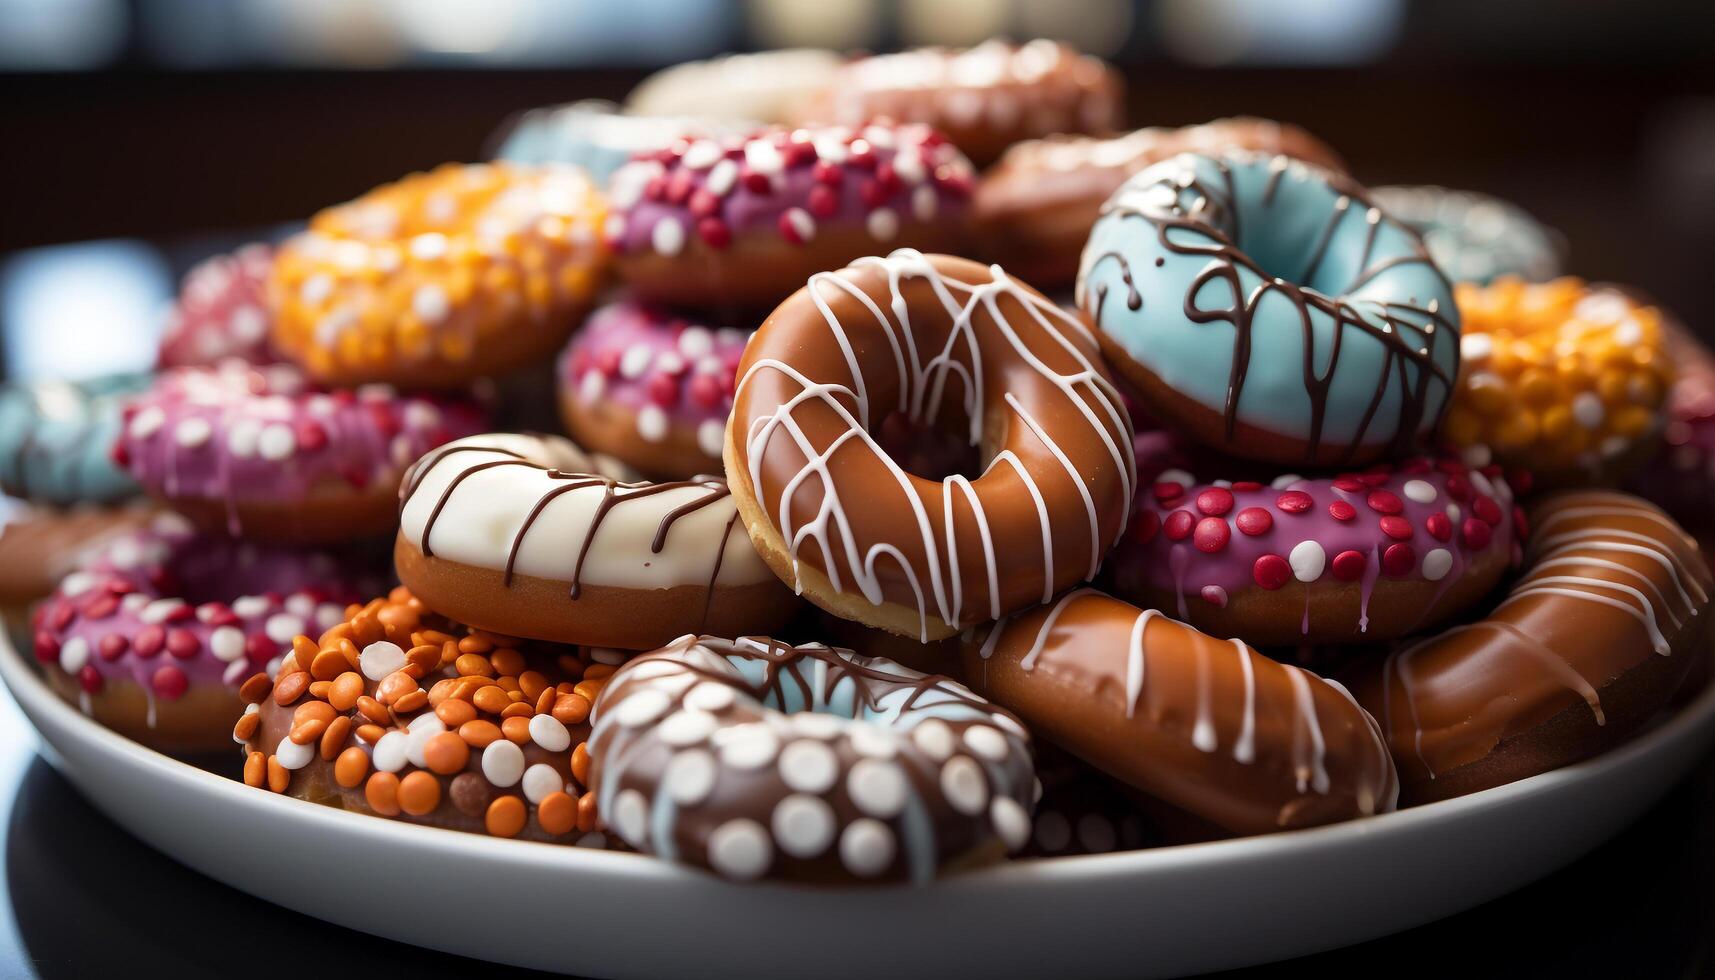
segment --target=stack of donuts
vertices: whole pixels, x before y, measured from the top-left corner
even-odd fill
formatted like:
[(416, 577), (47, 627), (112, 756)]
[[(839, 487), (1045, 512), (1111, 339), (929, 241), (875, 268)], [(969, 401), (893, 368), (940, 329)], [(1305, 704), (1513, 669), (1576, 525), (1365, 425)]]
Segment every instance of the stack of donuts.
[[(33, 646), (55, 686), (106, 724), (170, 751), (239, 744), (249, 786), (362, 814), (499, 837), (632, 850), (742, 881), (913, 882), (996, 861), (1290, 831), (1474, 792), (1584, 759), (1649, 724), (1707, 653), (1711, 574), (1694, 540), (1657, 504), (1696, 509), (1713, 362), (1668, 313), (1632, 289), (1559, 276), (1559, 238), (1509, 204), (1433, 187), (1367, 191), (1331, 147), (1293, 125), (1245, 117), (1124, 133), (1113, 70), (1060, 44), (1040, 41), (852, 59), (801, 51), (681, 67), (646, 83), (624, 108), (584, 104), (523, 116), (499, 143), (504, 160), (419, 173), (314, 216), (300, 235), (214, 261), (188, 278), (153, 376), (126, 382), (100, 436), (64, 387), (0, 398), (0, 478), (10, 492), (106, 502), (142, 490), (156, 507), (70, 565), (32, 619)], [(570, 437), (488, 430), (492, 403), (521, 416), (555, 405)], [(371, 573), (362, 543), (390, 540), (392, 582)], [(552, 363), (558, 390), (533, 402), (523, 373)], [(72, 434), (5, 427), (13, 416), (87, 426)], [(39, 462), (42, 447), (88, 444), (98, 456)]]

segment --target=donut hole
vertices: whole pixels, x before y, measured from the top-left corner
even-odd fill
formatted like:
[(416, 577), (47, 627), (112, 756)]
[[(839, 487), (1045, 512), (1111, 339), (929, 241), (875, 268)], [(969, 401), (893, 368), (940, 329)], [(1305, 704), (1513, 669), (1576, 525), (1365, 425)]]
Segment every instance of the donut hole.
[(879, 445), (899, 466), (912, 475), (932, 481), (939, 481), (958, 474), (975, 479), (982, 471), (984, 462), (980, 447), (969, 444), (962, 431), (957, 431), (944, 420), (929, 424), (913, 419), (904, 412), (894, 411), (883, 419), (874, 436)]

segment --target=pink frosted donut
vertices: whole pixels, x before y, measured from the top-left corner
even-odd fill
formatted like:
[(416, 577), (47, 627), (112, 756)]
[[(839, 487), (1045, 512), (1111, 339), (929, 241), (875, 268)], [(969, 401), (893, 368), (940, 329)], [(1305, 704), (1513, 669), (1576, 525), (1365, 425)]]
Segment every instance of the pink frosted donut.
[(184, 278), (177, 301), (169, 308), (158, 357), (158, 368), (211, 365), (230, 357), (258, 365), (279, 361), (269, 341), (269, 317), (266, 299), (266, 282), (273, 263), (273, 248), (263, 243), (251, 243), (229, 254), (216, 256), (194, 266)]
[(928, 126), (879, 120), (859, 126), (766, 129), (744, 138), (681, 140), (665, 150), (637, 157), (612, 175), (607, 233), (620, 275), (642, 299), (672, 304), (735, 309), (771, 309), (817, 272), (841, 268), (856, 258), (910, 246), (926, 252), (960, 252), (966, 239), (965, 218), (975, 179), (970, 162), (943, 135)]
[(107, 544), (65, 577), (33, 617), (34, 650), (53, 686), (106, 726), (164, 751), (217, 751), (228, 745), (234, 719), (244, 710), (238, 685), (258, 671), (271, 671), (299, 633), (316, 634), (344, 619), (345, 603), (373, 590), (379, 575), (355, 586), (329, 554), (258, 547), (222, 536), (201, 534), (179, 516), (165, 513), (147, 527)]
[(571, 435), (584, 449), (613, 456), (652, 478), (677, 479), (722, 472), (721, 455), (727, 419), (731, 411), (736, 369), (748, 338), (748, 330), (709, 327), (686, 317), (632, 301), (617, 301), (596, 311), (562, 353), (559, 364), (559, 396), (562, 419)]
[(1200, 481), (1182, 469), (1161, 467), (1172, 455), (1157, 448), (1139, 454), (1139, 489), (1127, 532), (1105, 566), (1114, 590), (1135, 603), (1164, 610), (1212, 635), (1240, 638), (1254, 645), (1316, 645), (1381, 641), (1437, 625), (1487, 594), (1518, 555), (1524, 517), (1499, 466), (1471, 467), (1456, 459), (1419, 457), (1322, 479), (1283, 474), (1269, 482)]
[(396, 527), (396, 487), (405, 467), (432, 447), (485, 430), (485, 413), (472, 403), (433, 396), (401, 395), (388, 385), (366, 385), (353, 391), (323, 389), (309, 383), (296, 368), (281, 364), (255, 368), (232, 360), (212, 368), (184, 368), (161, 375), (152, 387), (125, 407), (125, 425), (114, 447), (115, 460), (144, 488), (205, 528), (263, 541), (318, 545), (387, 535)]

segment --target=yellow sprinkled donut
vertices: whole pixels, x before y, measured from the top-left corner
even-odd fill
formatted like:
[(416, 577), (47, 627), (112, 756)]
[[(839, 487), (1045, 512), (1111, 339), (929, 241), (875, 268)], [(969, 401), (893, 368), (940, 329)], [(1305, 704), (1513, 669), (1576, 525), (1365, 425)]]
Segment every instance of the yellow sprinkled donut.
[(1661, 423), (1663, 402), (1673, 368), (1664, 352), (1663, 314), (1617, 288), (1566, 277), (1537, 285), (1507, 276), (1488, 286), (1460, 284), (1455, 293), (1463, 324), (1460, 379), (1444, 423), (1444, 436), (1460, 447), (1486, 445), (1502, 464), (1524, 467), (1549, 484), (1605, 482), (1616, 478), (1645, 455)]
[(270, 282), (269, 299), (275, 309), (274, 338), (280, 350), (321, 381), (342, 386), (381, 381), (404, 386), (458, 386), (547, 356), (563, 342), (600, 287), (606, 256), (599, 230), (605, 218), (606, 203), (581, 170), (563, 168), (499, 164), (448, 165), (380, 187), (355, 200), (322, 211), (279, 251)]

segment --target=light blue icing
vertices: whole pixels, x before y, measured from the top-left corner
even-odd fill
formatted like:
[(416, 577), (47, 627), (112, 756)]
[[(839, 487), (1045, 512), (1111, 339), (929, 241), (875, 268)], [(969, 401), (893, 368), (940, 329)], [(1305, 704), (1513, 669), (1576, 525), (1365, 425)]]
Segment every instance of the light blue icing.
[(111, 503), (138, 495), (139, 487), (112, 461), (111, 449), (120, 431), (123, 401), (145, 389), (152, 379), (146, 374), (124, 374), (80, 382), (45, 382), (0, 386), (0, 487), (13, 496), (49, 504)]
[(1373, 188), (1373, 197), (1383, 209), (1420, 230), (1434, 260), (1454, 281), (1487, 284), (1500, 276), (1513, 275), (1532, 281), (1546, 281), (1560, 274), (1563, 246), (1560, 236), (1514, 205), (1492, 196), (1431, 186), (1396, 186)]
[(748, 121), (625, 115), (614, 104), (598, 100), (589, 100), (523, 112), (502, 129), (495, 158), (521, 164), (566, 164), (581, 167), (599, 182), (603, 182), (635, 153), (659, 149), (688, 134), (716, 136), (750, 131), (757, 125)]
[[(1186, 154), (1139, 172), (1111, 197), (1084, 247), (1077, 300), (1104, 333), (1167, 386), (1233, 421), (1333, 451), (1406, 444), (1434, 430), (1458, 368), (1458, 318), (1448, 281), (1431, 261), (1417, 232), (1370, 205), (1362, 188), (1312, 165), (1252, 152), (1216, 157)], [(1247, 320), (1249, 351), (1242, 350)]]

